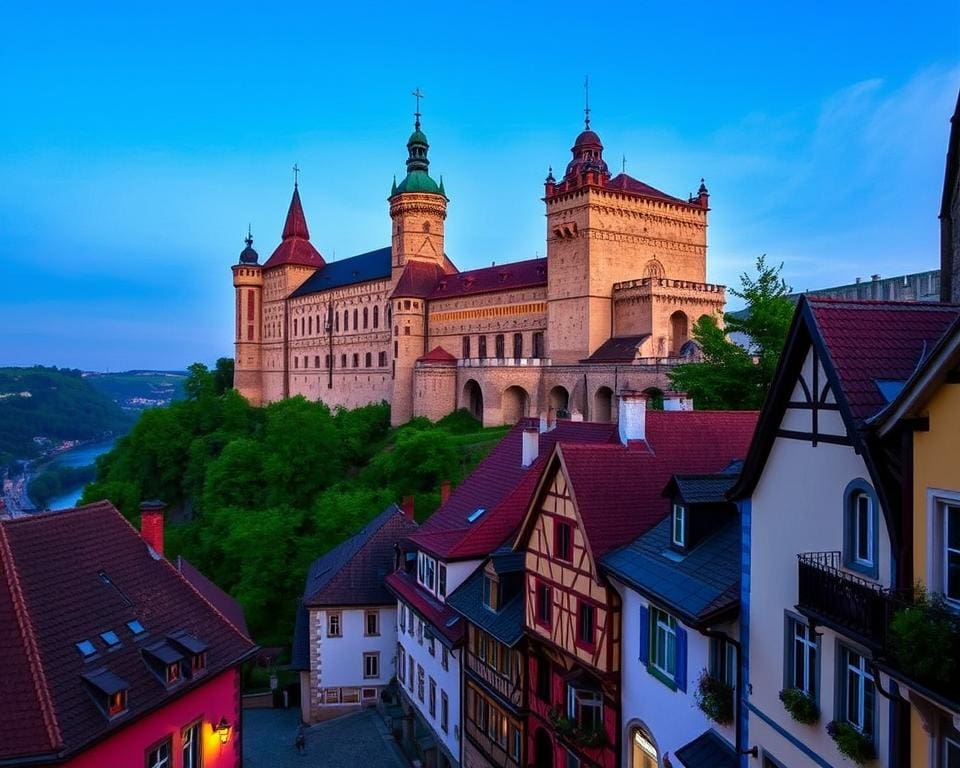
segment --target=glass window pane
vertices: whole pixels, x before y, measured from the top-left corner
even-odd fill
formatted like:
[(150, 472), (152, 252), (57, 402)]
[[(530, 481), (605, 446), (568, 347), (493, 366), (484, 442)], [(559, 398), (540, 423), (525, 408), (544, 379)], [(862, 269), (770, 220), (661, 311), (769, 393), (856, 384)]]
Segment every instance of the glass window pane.
[(871, 561), (870, 522), (869, 499), (864, 495), (859, 495), (856, 501), (857, 529), (857, 558), (863, 561)]
[(946, 739), (944, 746), (944, 760), (946, 768), (960, 768), (960, 742), (950, 739)]
[(960, 550), (960, 506), (948, 506), (946, 512), (946, 523), (947, 529), (946, 536), (947, 546), (951, 549), (955, 549)]
[(953, 600), (960, 600), (960, 552), (957, 553), (951, 552), (948, 555), (945, 591), (947, 597)]

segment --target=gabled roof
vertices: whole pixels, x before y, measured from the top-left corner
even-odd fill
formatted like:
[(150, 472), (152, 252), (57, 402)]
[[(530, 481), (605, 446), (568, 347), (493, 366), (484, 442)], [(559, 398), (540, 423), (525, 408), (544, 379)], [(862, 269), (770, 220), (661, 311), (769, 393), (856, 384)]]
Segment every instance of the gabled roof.
[[(231, 623), (166, 560), (155, 555), (132, 526), (106, 501), (83, 507), (0, 522), (0, 654), (4, 659), (3, 689), (4, 717), (0, 718), (0, 759), (46, 754), (55, 751), (62, 756), (73, 754), (150, 710), (162, 706), (248, 658), (257, 647)], [(145, 665), (142, 648), (172, 635), (181, 629), (207, 644), (207, 665), (204, 672), (169, 689)], [(108, 721), (82, 681), (83, 674), (105, 680), (104, 670), (129, 684), (128, 711)], [(110, 630), (117, 634), (121, 643), (109, 650), (99, 634)], [(75, 645), (87, 639), (96, 653), (85, 659)], [(137, 619), (146, 631), (135, 637), (125, 623)]]
[(418, 358), (416, 362), (422, 363), (443, 364), (448, 365), (457, 363), (457, 358), (453, 355), (445, 350), (442, 346), (437, 346), (427, 353)]
[(441, 277), (428, 297), (432, 300), (484, 293), (512, 290), (529, 287), (546, 286), (547, 280), (547, 260), (543, 258), (515, 262), (462, 272)]
[(740, 594), (740, 527), (738, 519), (734, 518), (683, 556), (670, 549), (671, 518), (667, 517), (628, 545), (603, 557), (602, 565), (610, 573), (651, 600), (664, 606), (691, 626), (697, 626), (738, 610)]
[(463, 642), (465, 634), (465, 623), (460, 614), (449, 605), (435, 598), (417, 585), (414, 574), (399, 570), (389, 574), (386, 580), (387, 587), (417, 613), (427, 623), (432, 627), (432, 632), (440, 632), (437, 636), (441, 643), (449, 647), (457, 647)]
[(321, 292), (348, 285), (380, 279), (385, 279), (391, 276), (391, 247), (386, 247), (347, 258), (327, 263), (315, 272), (291, 294), (290, 298)]
[(398, 506), (392, 504), (359, 532), (312, 563), (307, 576), (303, 596), (304, 605), (308, 607), (382, 605), (393, 603), (393, 599), (384, 586), (384, 579), (394, 566), (394, 545), (418, 529), (417, 524), (408, 518)]
[(432, 293), (439, 282), (447, 276), (447, 272), (444, 267), (436, 263), (416, 260), (409, 260), (406, 265), (391, 295), (392, 298), (426, 298)]
[[(483, 588), (484, 570), (481, 566), (475, 571), (452, 593), (446, 599), (448, 604), (473, 624), (494, 637), (509, 647), (515, 646), (523, 636), (524, 614), (523, 589), (518, 590), (516, 594), (496, 612), (489, 609), (483, 604)], [(520, 571), (524, 567), (521, 562)]]
[(661, 492), (673, 474), (719, 472), (747, 451), (757, 418), (755, 411), (681, 411), (671, 412), (647, 410), (646, 415), (646, 439), (625, 446), (619, 443), (603, 445), (561, 444), (554, 449), (549, 468), (543, 475), (515, 542), (515, 547), (522, 548), (539, 512), (541, 497), (547, 490), (556, 471), (563, 471), (569, 482), (574, 503), (594, 567), (610, 551), (625, 544), (651, 528), (669, 513), (670, 502)]
[(637, 358), (640, 345), (649, 338), (650, 334), (635, 335), (610, 338), (598, 347), (584, 362), (593, 363), (631, 363)]
[(668, 498), (679, 496), (685, 503), (692, 504), (721, 503), (726, 501), (726, 495), (737, 479), (737, 473), (725, 474), (676, 475), (671, 478), (663, 492), (664, 496)]
[(323, 266), (325, 262), (321, 255), (310, 242), (308, 230), (300, 199), (298, 187), (295, 185), (280, 244), (263, 266), (264, 270), (288, 264), (300, 265), (319, 268)]

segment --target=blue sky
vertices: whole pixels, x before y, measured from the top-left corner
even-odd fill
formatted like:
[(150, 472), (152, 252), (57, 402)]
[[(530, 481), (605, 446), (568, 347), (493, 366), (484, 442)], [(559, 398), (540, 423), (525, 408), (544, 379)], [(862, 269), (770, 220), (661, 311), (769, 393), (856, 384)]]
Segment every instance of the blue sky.
[(329, 260), (389, 244), (387, 197), (393, 175), (402, 173), (415, 85), (424, 89), (424, 128), (431, 141), (431, 172), (443, 175), (448, 195), (447, 252), (462, 269), (544, 254), (542, 183), (548, 164), (562, 169), (582, 121), (582, 77), (590, 74), (592, 118), (612, 168), (625, 156), (627, 172), (679, 197), (695, 190), (702, 175), (711, 190), (708, 279), (732, 285), (760, 252), (785, 263), (786, 280), (798, 290), (848, 282), (859, 276), (900, 274), (938, 266), (938, 207), (950, 117), (960, 84), (960, 6), (955, 2), (929, 2), (918, 7), (872, 2), (790, 4), (418, 3), (4, 3), (0, 9), (0, 276), (5, 320), (0, 364), (52, 364), (93, 369), (177, 367), (233, 353), (231, 271), (249, 221), (264, 259), (277, 244), (290, 194), (294, 161), (301, 167), (301, 191), (313, 241)]

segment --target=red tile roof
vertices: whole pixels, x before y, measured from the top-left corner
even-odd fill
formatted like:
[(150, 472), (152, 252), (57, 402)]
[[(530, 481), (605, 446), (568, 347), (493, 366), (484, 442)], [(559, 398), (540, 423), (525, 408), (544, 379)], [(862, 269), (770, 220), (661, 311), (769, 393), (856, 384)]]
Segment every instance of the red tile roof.
[[(107, 501), (83, 507), (0, 522), (0, 655), (5, 660), (0, 690), (4, 714), (0, 719), (0, 759), (47, 753), (53, 748), (64, 756), (79, 751), (87, 743), (124, 726), (129, 720), (194, 688), (223, 671), (236, 666), (257, 647), (220, 614), (168, 561), (155, 557), (133, 527)], [(184, 630), (207, 644), (207, 668), (203, 673), (168, 690), (146, 666), (140, 648), (179, 630)], [(109, 723), (83, 685), (81, 675), (104, 667), (130, 685), (129, 710)], [(86, 662), (74, 645), (83, 640), (91, 640), (98, 652)], [(111, 629), (120, 637), (120, 645), (108, 652), (99, 634)], [(135, 639), (125, 623), (137, 619), (147, 632)]]
[[(556, 459), (552, 466), (562, 465), (568, 475), (577, 509), (595, 562), (613, 549), (624, 545), (651, 528), (669, 513), (670, 500), (662, 496), (662, 489), (674, 474), (720, 472), (734, 460), (746, 455), (758, 416), (754, 411), (705, 411), (669, 412), (648, 410), (646, 414), (646, 441), (631, 442), (628, 447), (618, 443), (598, 445), (560, 443), (555, 449)], [(516, 542), (522, 547), (538, 510), (534, 508), (529, 511)]]
[(231, 596), (223, 590), (185, 559), (178, 556), (175, 565), (177, 569), (190, 584), (201, 595), (228, 621), (245, 636), (250, 636), (242, 606)]
[(434, 300), (452, 297), (518, 289), (528, 287), (545, 286), (547, 282), (547, 259), (531, 259), (462, 272), (442, 277), (427, 298)]
[(672, 196), (624, 173), (621, 173), (606, 181), (603, 185), (604, 189), (608, 189), (619, 190), (676, 203), (680, 203), (684, 205), (689, 205), (688, 201), (682, 200)]
[(309, 240), (309, 233), (301, 203), (298, 188), (296, 184), (293, 194), (283, 230), (281, 243), (265, 263), (264, 269), (276, 267), (286, 264), (292, 264), (308, 266), (319, 268), (325, 265), (325, 261)]
[(402, 297), (419, 298), (425, 298), (429, 296), (438, 284), (446, 275), (444, 269), (436, 263), (413, 260), (407, 262), (401, 275), (391, 295), (392, 298)]
[(455, 356), (448, 352), (441, 346), (437, 346), (429, 352), (417, 359), (417, 362), (431, 363), (436, 364), (456, 364), (457, 360)]
[(842, 388), (840, 395), (845, 399), (855, 420), (867, 419), (881, 410), (888, 402), (875, 382), (879, 380), (906, 381), (960, 313), (960, 305), (877, 301), (852, 301), (807, 297), (810, 311)]

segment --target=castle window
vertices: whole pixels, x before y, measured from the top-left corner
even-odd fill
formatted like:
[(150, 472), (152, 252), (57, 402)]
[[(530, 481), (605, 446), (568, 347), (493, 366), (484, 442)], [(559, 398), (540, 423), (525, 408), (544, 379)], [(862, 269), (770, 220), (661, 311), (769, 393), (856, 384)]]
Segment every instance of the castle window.
[(394, 357), (397, 357), (398, 353), (398, 342), (396, 341), (394, 342), (394, 346), (393, 353)]
[(248, 294), (248, 320), (252, 321), (254, 318), (255, 300), (254, 291), (249, 289)]
[(501, 360), (505, 358), (505, 340), (503, 334), (498, 334), (495, 338), (495, 354), (496, 358)]
[(404, 300), (403, 304), (403, 308), (407, 310), (411, 309), (411, 301), (409, 300)]
[(325, 367), (329, 368), (331, 365), (331, 357), (328, 353), (325, 356)]
[(374, 305), (373, 310), (373, 328), (376, 329), (379, 327), (379, 307)]
[(299, 358), (298, 356), (294, 356), (294, 365), (295, 369), (299, 369)]
[(366, 353), (365, 354), (365, 367), (370, 368), (372, 365), (372, 353), (368, 352)]
[(248, 336), (248, 341), (252, 341), (254, 337), (254, 330), (253, 325), (248, 325), (248, 331), (247, 338)]
[(485, 335), (478, 336), (478, 357), (484, 360), (487, 356), (487, 340)]
[(308, 335), (312, 335), (313, 331), (313, 316), (308, 317)]
[(534, 332), (532, 337), (533, 347), (533, 357), (539, 359), (544, 358), (544, 341), (542, 332)]
[(355, 331), (359, 329), (358, 318), (358, 310), (355, 308), (353, 312), (353, 327)]
[(392, 309), (390, 304), (388, 304), (385, 309), (386, 323), (389, 326), (392, 320)]
[(309, 359), (307, 355), (304, 355), (304, 369), (306, 369), (310, 366), (308, 364), (309, 360)]
[(341, 367), (344, 368), (347, 366), (347, 358), (346, 354), (342, 354), (341, 357)]
[(462, 357), (466, 359), (470, 358), (471, 347), (469, 335), (462, 338)]
[(368, 308), (364, 306), (363, 313), (363, 328), (366, 329), (368, 328)]
[(315, 355), (314, 360), (314, 367), (319, 369), (320, 365), (320, 359), (319, 355)]
[(513, 358), (518, 361), (523, 357), (523, 337), (522, 333), (515, 333), (513, 337)]
[(344, 310), (343, 315), (343, 327), (345, 333), (349, 330), (349, 315), (348, 310)]
[(386, 367), (386, 352), (378, 352), (378, 367)]
[(359, 367), (359, 353), (354, 353), (352, 363), (353, 361), (353, 367), (355, 368)]
[(339, 313), (335, 313), (335, 331), (339, 333), (340, 327), (340, 322), (339, 317), (340, 319)]
[(409, 326), (405, 326), (404, 330), (404, 334), (405, 336), (409, 336), (410, 334), (410, 328)]

